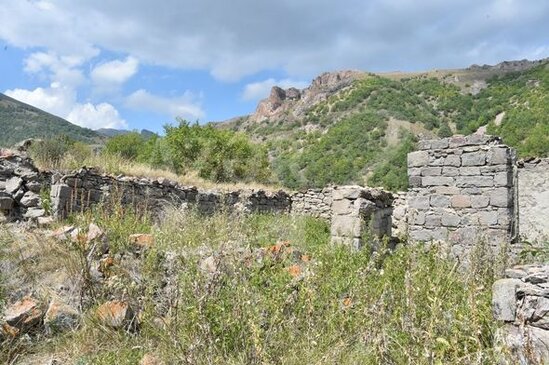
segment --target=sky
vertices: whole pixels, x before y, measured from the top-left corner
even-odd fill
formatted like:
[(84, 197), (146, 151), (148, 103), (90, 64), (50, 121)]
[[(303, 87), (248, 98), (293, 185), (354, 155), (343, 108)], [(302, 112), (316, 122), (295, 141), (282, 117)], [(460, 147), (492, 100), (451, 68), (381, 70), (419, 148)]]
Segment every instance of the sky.
[(64, 118), (75, 124), (90, 128), (147, 129), (160, 133), (166, 123), (175, 123), (176, 117), (203, 122), (224, 120), (253, 112), (259, 100), (267, 96), (272, 86), (305, 88), (321, 72), (349, 69), (377, 72), (386, 71), (416, 71), (440, 68), (460, 68), (475, 64), (494, 64), (505, 60), (549, 58), (549, 0), (282, 0), (161, 0), (0, 0), (0, 92)]

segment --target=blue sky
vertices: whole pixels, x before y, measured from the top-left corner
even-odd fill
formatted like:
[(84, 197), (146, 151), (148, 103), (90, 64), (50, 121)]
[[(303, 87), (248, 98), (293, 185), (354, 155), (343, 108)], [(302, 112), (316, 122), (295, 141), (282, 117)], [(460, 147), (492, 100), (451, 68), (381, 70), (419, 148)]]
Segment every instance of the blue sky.
[(306, 87), (320, 72), (345, 69), (372, 71), (416, 70), (463, 67), (473, 64), (493, 64), (504, 60), (545, 58), (549, 56), (549, 2), (545, 0), (372, 0), (287, 0), (269, 1), (263, 0), (201, 1), (179, 0), (147, 1), (140, 0), (0, 0), (0, 92), (58, 115), (76, 124), (94, 129), (105, 127), (161, 131), (163, 124), (173, 122), (177, 116), (190, 120), (217, 121), (253, 112), (259, 100), (267, 96), (272, 85)]

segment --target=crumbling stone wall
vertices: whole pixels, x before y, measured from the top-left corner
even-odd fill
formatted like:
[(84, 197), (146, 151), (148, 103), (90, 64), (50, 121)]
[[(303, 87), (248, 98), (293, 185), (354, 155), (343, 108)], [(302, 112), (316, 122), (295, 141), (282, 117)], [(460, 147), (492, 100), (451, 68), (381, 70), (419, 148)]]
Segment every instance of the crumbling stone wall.
[(325, 219), (325, 220), (330, 221), (332, 217), (333, 187), (330, 186), (323, 189), (311, 189), (294, 193), (291, 197), (292, 203), (292, 213), (296, 214), (312, 216)]
[(480, 135), (456, 136), (445, 139), (419, 142), (419, 150), (408, 155), (409, 188), (407, 203), (407, 221), (409, 238), (413, 241), (442, 241), (450, 244), (452, 253), (459, 257), (466, 256), (477, 243), (484, 242), (496, 252), (515, 239), (515, 212), (514, 175), (515, 155), (514, 150), (504, 145), (495, 137)]
[(518, 200), (519, 222), (519, 232), (521, 239), (534, 243), (549, 242), (549, 159), (541, 159), (537, 158), (518, 162)]
[(200, 190), (195, 187), (188, 187), (163, 178), (155, 179), (140, 178), (127, 176), (118, 178), (89, 169), (82, 169), (74, 173), (60, 177), (52, 187), (51, 194), (54, 215), (58, 217), (64, 217), (73, 212), (81, 212), (96, 204), (103, 203), (120, 203), (124, 205), (132, 205), (141, 209), (145, 209), (158, 215), (162, 213), (168, 206), (176, 208), (188, 208), (193, 207), (202, 213), (209, 214), (226, 209), (244, 212), (275, 213), (286, 213), (290, 211), (291, 202), (289, 194), (283, 191), (274, 192), (258, 191), (244, 191), (225, 192), (210, 190)]
[(522, 265), (505, 271), (505, 278), (494, 282), (492, 290), (492, 303), (495, 320), (501, 321), (502, 325), (497, 336), (500, 342), (510, 350), (517, 364), (549, 364), (549, 265)]
[[(392, 194), (378, 189), (365, 188), (358, 186), (341, 186), (339, 187), (334, 187), (332, 197), (333, 201), (332, 206), (331, 233), (333, 242), (345, 244), (357, 248), (363, 247), (363, 239), (369, 235), (375, 236), (367, 238), (383, 237), (391, 235)], [(368, 242), (372, 245), (376, 242)]]
[(19, 218), (26, 218), (30, 219), (42, 216), (46, 213), (43, 208), (40, 193), (42, 189), (49, 189), (50, 174), (46, 172), (39, 172), (29, 158), (8, 152), (1, 151), (0, 156), (0, 214), (0, 220), (2, 217)]

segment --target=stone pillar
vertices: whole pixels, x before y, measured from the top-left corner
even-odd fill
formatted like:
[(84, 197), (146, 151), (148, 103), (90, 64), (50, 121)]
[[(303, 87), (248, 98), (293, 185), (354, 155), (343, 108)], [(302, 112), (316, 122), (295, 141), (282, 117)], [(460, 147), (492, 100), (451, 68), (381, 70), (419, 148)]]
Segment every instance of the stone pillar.
[(456, 136), (441, 140), (423, 141), (419, 143), (419, 150), (408, 154), (409, 193), (407, 217), (409, 228), (409, 236), (412, 241), (443, 241), (451, 244), (452, 253), (458, 256), (469, 253), (473, 247), (479, 243), (485, 243), (495, 252), (504, 245), (511, 243), (515, 237), (515, 229), (514, 208), (515, 204), (514, 183), (515, 151), (502, 144), (496, 137), (477, 135), (465, 136)]
[(334, 187), (332, 198), (331, 237), (333, 243), (343, 244), (358, 248), (370, 243), (363, 241), (367, 234), (377, 238), (385, 236), (390, 236), (391, 232), (392, 194), (381, 190), (364, 188), (359, 186), (341, 186), (339, 187)]

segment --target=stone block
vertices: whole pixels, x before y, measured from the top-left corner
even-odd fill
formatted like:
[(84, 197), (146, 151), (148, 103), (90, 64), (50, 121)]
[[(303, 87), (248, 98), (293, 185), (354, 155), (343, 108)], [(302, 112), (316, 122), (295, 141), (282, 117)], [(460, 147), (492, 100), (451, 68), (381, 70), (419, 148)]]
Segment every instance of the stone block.
[(429, 161), (429, 153), (426, 151), (415, 151), (408, 154), (408, 158), (407, 163), (408, 163), (408, 167), (422, 167), (427, 165)]
[(474, 208), (484, 208), (488, 206), (490, 200), (489, 196), (479, 195), (474, 195), (472, 196), (471, 197), (471, 207)]
[(424, 242), (431, 241), (433, 236), (431, 230), (423, 228), (414, 228), (409, 231), (409, 236), (411, 241), (418, 242)]
[(434, 189), (434, 193), (444, 195), (455, 195), (460, 194), (461, 190), (458, 188), (454, 186), (439, 186)]
[(490, 187), (494, 185), (493, 177), (489, 176), (457, 176), (455, 179), (456, 186), (461, 187)]
[(481, 166), (486, 164), (486, 152), (482, 151), (477, 152), (467, 153), (466, 153), (461, 156), (461, 165), (464, 166)]
[(510, 152), (508, 148), (504, 147), (496, 147), (489, 149), (487, 153), (486, 160), (488, 165), (505, 165), (510, 163)]
[(425, 217), (425, 227), (430, 228), (436, 228), (441, 226), (441, 215), (437, 214), (426, 214)]
[(5, 187), (4, 187), (7, 193), (12, 194), (13, 194), (19, 190), (23, 183), (22, 179), (18, 177), (12, 177), (5, 182)]
[(513, 279), (508, 278), (497, 280), (492, 287), (492, 308), (495, 319), (500, 321), (511, 322), (515, 321), (517, 303), (516, 292), (522, 282), (518, 279)]
[(432, 230), (432, 239), (436, 241), (447, 241), (449, 233), (447, 228), (445, 227), (439, 227)]
[(449, 138), (449, 148), (455, 148), (464, 146), (468, 144), (467, 140), (464, 136), (460, 135), (456, 135)]
[(333, 192), (333, 200), (350, 199), (355, 199), (359, 198), (362, 190), (363, 189), (359, 186), (341, 186), (339, 187), (334, 189)]
[(360, 217), (341, 216), (335, 215), (332, 217), (331, 232), (331, 236), (352, 237), (360, 237), (362, 234), (361, 230), (362, 224)]
[(459, 170), (459, 174), (463, 176), (471, 176), (480, 175), (480, 168), (476, 166), (472, 166), (474, 167), (461, 167)]
[(39, 195), (30, 191), (27, 191), (23, 196), (20, 201), (20, 204), (25, 207), (36, 207), (40, 205), (41, 200)]
[(426, 167), (421, 169), (421, 176), (440, 176), (442, 171), (442, 168), (440, 167)]
[(471, 207), (471, 197), (467, 195), (456, 195), (451, 197), (450, 202), (451, 200), (451, 206), (455, 208), (467, 208)]
[(422, 168), (408, 168), (408, 176), (420, 176), (421, 174)]
[(421, 210), (428, 210), (430, 206), (430, 197), (428, 196), (420, 196), (416, 197), (412, 197), (408, 200), (408, 204), (410, 208)]
[(421, 176), (409, 176), (409, 186), (412, 188), (417, 187), (421, 187), (422, 181), (422, 180)]
[(440, 176), (424, 176), (426, 177), (422, 177), (422, 186), (450, 186), (454, 184), (454, 178), (450, 177)]
[(444, 138), (446, 139), (432, 140), (430, 141), (431, 143), (430, 149), (445, 149), (449, 147), (449, 143), (448, 139)]
[(460, 156), (456, 155), (448, 155), (444, 160), (444, 164), (445, 166), (460, 167), (461, 165), (461, 160)]
[(495, 188), (490, 194), (490, 205), (494, 206), (495, 207), (509, 207), (511, 204), (511, 196), (510, 192), (508, 188)]
[(443, 208), (448, 207), (450, 204), (450, 199), (448, 196), (442, 195), (431, 195), (430, 200), (430, 206), (434, 207)]
[(461, 219), (459, 215), (450, 212), (446, 212), (442, 214), (441, 221), (441, 222), (443, 226), (452, 227), (457, 227), (460, 223)]
[(505, 172), (499, 172), (494, 175), (494, 186), (498, 186), (509, 187), (512, 185), (512, 174)]
[(479, 235), (479, 230), (475, 227), (461, 227), (449, 233), (449, 241), (454, 244), (464, 245), (471, 246), (477, 243)]
[(338, 215), (348, 215), (353, 213), (354, 212), (357, 216), (358, 214), (358, 209), (355, 209), (353, 202), (353, 201), (347, 199), (343, 199), (341, 200), (337, 200), (333, 202), (332, 206), (332, 210), (333, 214)]
[(442, 168), (442, 175), (445, 176), (453, 177), (458, 175), (459, 173), (459, 168), (455, 167), (446, 166)]
[(479, 213), (478, 211), (479, 224), (485, 226), (493, 226), (497, 225), (498, 221), (498, 215), (497, 211), (480, 211)]

